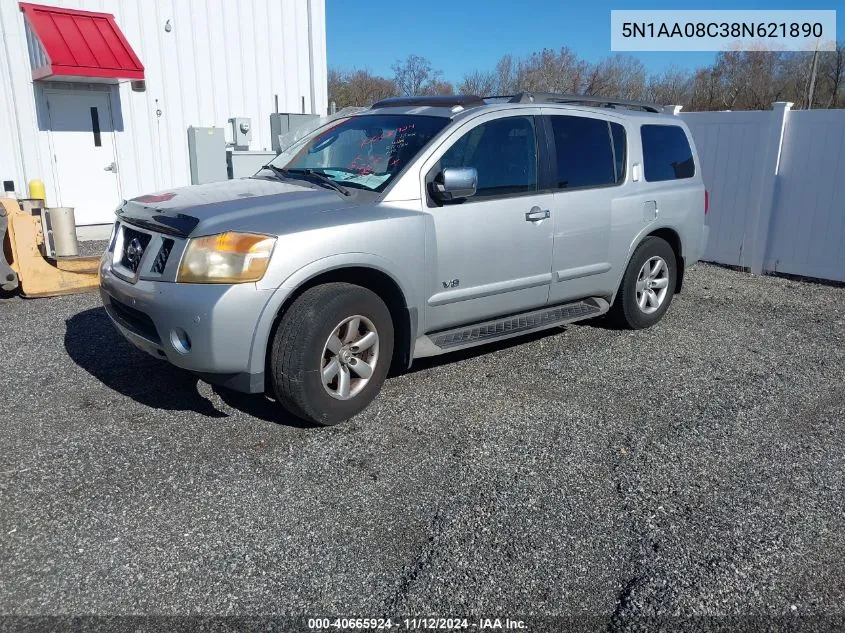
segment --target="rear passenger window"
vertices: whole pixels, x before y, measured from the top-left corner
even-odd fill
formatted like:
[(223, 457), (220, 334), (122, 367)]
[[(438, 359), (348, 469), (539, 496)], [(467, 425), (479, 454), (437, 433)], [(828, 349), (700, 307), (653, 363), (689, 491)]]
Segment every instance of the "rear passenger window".
[[(550, 117), (555, 142), (557, 163), (557, 188), (568, 189), (614, 185), (624, 179), (625, 150), (625, 135), (622, 126), (605, 120), (575, 116), (554, 115)], [(613, 128), (614, 136), (610, 133)]]
[(644, 175), (646, 180), (651, 182), (690, 178), (695, 175), (695, 167), (691, 149), (685, 133), (681, 127), (674, 125), (642, 125), (641, 134), (643, 151)]

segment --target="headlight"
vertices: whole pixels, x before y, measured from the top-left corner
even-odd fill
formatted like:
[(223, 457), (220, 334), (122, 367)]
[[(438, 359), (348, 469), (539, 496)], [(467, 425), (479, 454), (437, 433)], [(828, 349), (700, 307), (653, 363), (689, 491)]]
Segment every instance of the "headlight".
[(266, 271), (277, 238), (254, 234), (227, 232), (220, 234), (190, 239), (180, 265), (176, 282), (195, 283), (233, 283), (252, 282), (260, 280)]

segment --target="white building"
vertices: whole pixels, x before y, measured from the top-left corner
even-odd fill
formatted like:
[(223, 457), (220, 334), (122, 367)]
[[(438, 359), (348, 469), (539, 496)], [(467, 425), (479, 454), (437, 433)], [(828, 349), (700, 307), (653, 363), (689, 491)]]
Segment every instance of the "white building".
[(188, 126), (225, 127), (230, 116), (252, 118), (252, 150), (271, 149), (269, 116), (272, 112), (327, 113), (327, 80), (324, 0), (48, 0), (51, 6), (0, 0), (0, 179), (25, 198), (29, 180), (44, 180), (48, 206), (75, 206), (77, 225), (109, 223), (120, 200), (161, 189), (190, 184), (187, 132)]

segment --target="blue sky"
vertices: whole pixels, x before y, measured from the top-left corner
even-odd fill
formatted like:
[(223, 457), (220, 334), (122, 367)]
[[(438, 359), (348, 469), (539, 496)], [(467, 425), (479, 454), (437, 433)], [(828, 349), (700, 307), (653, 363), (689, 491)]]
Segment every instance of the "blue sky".
[[(364, 2), (345, 0), (326, 0), (328, 64), (332, 67), (347, 69), (365, 69), (384, 76), (392, 76), (391, 65), (397, 60), (413, 53), (428, 58), (435, 68), (442, 70), (447, 81), (458, 82), (466, 72), (478, 69), (492, 69), (503, 54), (509, 53), (520, 56), (546, 48), (556, 49), (566, 45), (589, 62), (610, 55), (610, 9), (804, 9), (801, 2), (724, 0), (693, 5), (679, 5), (677, 0), (644, 0), (635, 4), (600, 0), (566, 2), (562, 0), (427, 0), (423, 2), (400, 0), (368, 0)], [(711, 63), (715, 54), (702, 52), (668, 53), (631, 53), (641, 60), (649, 71), (656, 72), (671, 65), (693, 68)], [(837, 9), (837, 35), (840, 40), (845, 39), (845, 7), (840, 0), (824, 0), (805, 7), (815, 9)]]

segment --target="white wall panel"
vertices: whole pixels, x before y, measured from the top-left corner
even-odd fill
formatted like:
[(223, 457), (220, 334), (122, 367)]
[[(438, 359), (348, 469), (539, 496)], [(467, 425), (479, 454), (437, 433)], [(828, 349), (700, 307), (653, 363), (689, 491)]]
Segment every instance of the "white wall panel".
[(776, 201), (774, 209), (766, 260), (766, 269), (845, 282), (845, 110), (792, 111), (784, 135)]
[(814, 110), (810, 111), (789, 111), (785, 114), (781, 140), (776, 111), (691, 113), (681, 115), (692, 131), (701, 160), (704, 180), (710, 194), (710, 241), (703, 259), (720, 263), (754, 268), (749, 252), (762, 254), (760, 269), (845, 282), (845, 110)]
[(710, 197), (710, 237), (704, 259), (727, 264), (747, 266), (747, 246), (752, 234), (757, 201), (764, 176), (760, 157), (766, 150), (771, 122), (772, 112), (710, 112), (682, 114), (683, 118), (692, 132), (700, 158), (703, 178)]
[[(226, 126), (228, 117), (245, 116), (253, 120), (252, 150), (271, 148), (269, 116), (274, 110), (277, 94), (280, 111), (301, 112), (303, 96), (306, 111), (323, 114), (327, 110), (324, 0), (44, 0), (53, 6), (111, 12), (145, 66), (146, 92), (134, 93), (126, 81), (113, 89), (115, 114), (124, 128), (115, 135), (121, 196), (129, 198), (146, 192), (190, 183), (186, 135), (188, 126)], [(21, 193), (30, 179), (44, 179), (50, 204), (57, 202), (50, 157), (48, 133), (37, 129), (36, 102), (41, 87), (32, 83), (23, 18), (16, 0), (0, 0), (0, 87), (4, 91), (0, 98), (0, 179), (13, 179)], [(309, 9), (312, 53), (309, 57)], [(169, 19), (171, 31), (164, 30)]]
[[(3, 114), (12, 120), (12, 146), (16, 151), (14, 158), (16, 164), (14, 170), (18, 192), (26, 191), (26, 184), (20, 180), (29, 174), (42, 173), (42, 148), (35, 137), (37, 128), (35, 105), (24, 25), (17, 1), (0, 0), (0, 32), (3, 40), (0, 44), (1, 64), (5, 66), (6, 83), (1, 87), (9, 92), (9, 98), (2, 101), (8, 103), (12, 111)], [(0, 174), (0, 178), (7, 179), (5, 175)]]

